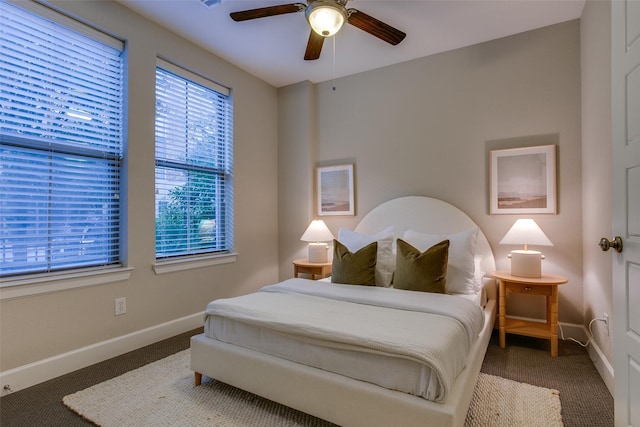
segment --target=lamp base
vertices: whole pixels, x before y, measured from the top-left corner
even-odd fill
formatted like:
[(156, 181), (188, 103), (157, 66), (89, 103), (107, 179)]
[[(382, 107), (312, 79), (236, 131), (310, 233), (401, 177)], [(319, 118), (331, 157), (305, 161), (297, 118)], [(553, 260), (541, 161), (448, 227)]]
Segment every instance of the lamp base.
[(308, 246), (308, 258), (309, 262), (318, 263), (324, 263), (328, 262), (328, 252), (329, 246), (325, 243), (310, 243)]
[(538, 251), (524, 250), (515, 250), (510, 253), (511, 263), (511, 274), (514, 276), (534, 278), (541, 278), (541, 267), (542, 253)]

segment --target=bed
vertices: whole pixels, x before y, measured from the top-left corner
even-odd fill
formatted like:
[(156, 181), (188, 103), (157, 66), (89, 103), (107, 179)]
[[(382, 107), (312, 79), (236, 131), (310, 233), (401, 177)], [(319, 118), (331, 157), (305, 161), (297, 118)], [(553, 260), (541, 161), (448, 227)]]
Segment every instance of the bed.
[[(409, 196), (388, 201), (371, 210), (351, 233), (372, 236), (390, 233), (396, 238), (417, 241), (423, 237), (443, 236), (453, 241), (473, 230), (473, 289), (453, 295), (437, 295), (437, 306), (449, 308), (449, 303), (465, 307), (473, 305), (481, 318), (479, 326), (474, 320), (469, 328), (462, 328), (460, 319), (447, 323), (457, 335), (471, 337), (454, 353), (463, 355), (454, 368), (438, 364), (417, 368), (423, 353), (431, 355), (435, 350), (415, 350), (415, 343), (409, 343), (407, 352), (397, 347), (398, 354), (389, 355), (381, 351), (395, 345), (393, 334), (383, 330), (385, 324), (396, 323), (395, 316), (390, 323), (384, 316), (401, 315), (398, 310), (390, 314), (386, 306), (384, 314), (361, 312), (371, 302), (362, 303), (357, 288), (367, 288), (368, 299), (394, 299), (401, 294), (414, 294), (414, 305), (422, 305), (428, 298), (427, 293), (394, 289), (385, 284), (385, 272), (376, 270), (376, 283), (384, 283), (376, 288), (316, 282), (305, 279), (293, 279), (269, 286), (254, 294), (210, 303), (205, 318), (205, 333), (191, 337), (191, 367), (198, 385), (204, 375), (343, 426), (381, 426), (396, 425), (463, 426), (494, 324), (496, 311), (495, 281), (487, 275), (495, 269), (495, 261), (486, 237), (465, 213), (443, 201), (427, 197)], [(359, 342), (346, 338), (338, 344), (322, 346), (325, 336), (297, 337), (280, 318), (269, 324), (268, 330), (260, 329), (260, 322), (254, 323), (273, 302), (276, 313), (278, 304), (297, 308), (286, 315), (304, 317), (304, 313), (321, 313), (329, 309), (339, 311), (343, 305), (385, 336), (383, 344), (358, 354)], [(260, 309), (231, 320), (225, 318), (228, 311), (233, 318), (238, 305), (254, 298)], [(380, 375), (379, 379), (371, 376), (387, 370), (389, 366), (403, 378), (414, 382), (409, 384)], [(315, 319), (323, 325), (317, 327), (331, 331), (333, 315)], [(449, 276), (454, 274), (451, 264), (457, 255), (449, 251)], [(315, 292), (339, 294), (338, 300), (323, 301), (334, 296), (317, 295)], [(420, 314), (406, 314), (407, 326)], [(260, 344), (242, 340), (248, 336), (255, 336)], [(335, 335), (351, 337), (350, 332), (335, 331)], [(315, 357), (327, 351), (327, 360)], [(378, 338), (366, 336), (361, 339), (368, 342)], [(339, 362), (345, 354), (350, 363)], [(338, 240), (350, 235), (341, 231)], [(343, 301), (343, 294), (355, 293)], [(302, 296), (297, 295), (297, 289), (303, 289)], [(441, 313), (434, 315), (440, 321)]]

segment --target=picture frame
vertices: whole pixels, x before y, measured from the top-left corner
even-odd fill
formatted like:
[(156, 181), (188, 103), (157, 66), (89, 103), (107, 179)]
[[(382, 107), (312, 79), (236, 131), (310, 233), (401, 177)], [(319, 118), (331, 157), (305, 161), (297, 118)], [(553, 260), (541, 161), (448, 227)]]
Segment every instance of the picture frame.
[(338, 165), (317, 167), (317, 197), (318, 215), (322, 216), (339, 215), (355, 215), (354, 196), (354, 177), (353, 172), (354, 168), (353, 164)]
[(556, 185), (556, 145), (541, 146), (496, 150), (490, 151), (490, 214), (555, 214), (557, 208)]

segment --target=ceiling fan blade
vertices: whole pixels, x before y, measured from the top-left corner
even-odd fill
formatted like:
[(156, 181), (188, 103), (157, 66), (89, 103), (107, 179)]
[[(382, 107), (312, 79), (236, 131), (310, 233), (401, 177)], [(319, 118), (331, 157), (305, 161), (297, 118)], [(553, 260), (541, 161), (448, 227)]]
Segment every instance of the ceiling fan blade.
[(230, 17), (235, 21), (242, 21), (260, 18), (304, 11), (307, 5), (300, 3), (293, 3), (291, 4), (286, 4), (266, 7), (234, 12), (230, 13)]
[(349, 14), (348, 23), (380, 39), (393, 45), (397, 45), (406, 37), (405, 33), (391, 26), (356, 9), (348, 9)]
[(311, 30), (304, 58), (306, 60), (317, 60), (320, 56), (323, 44), (325, 37), (318, 35), (315, 31)]

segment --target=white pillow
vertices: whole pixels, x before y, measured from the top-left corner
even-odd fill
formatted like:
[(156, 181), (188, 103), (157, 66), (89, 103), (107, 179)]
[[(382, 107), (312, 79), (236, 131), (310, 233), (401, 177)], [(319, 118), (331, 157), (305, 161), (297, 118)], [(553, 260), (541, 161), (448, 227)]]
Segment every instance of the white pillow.
[(476, 279), (475, 274), (475, 251), (478, 232), (479, 228), (474, 228), (457, 233), (446, 235), (441, 235), (421, 233), (414, 230), (407, 230), (404, 234), (403, 239), (417, 249), (423, 252), (435, 244), (447, 239), (450, 241), (448, 260), (446, 288), (448, 293), (458, 293), (467, 294), (476, 293), (479, 289), (479, 284)]
[(340, 228), (338, 232), (338, 241), (348, 248), (349, 252), (355, 252), (373, 242), (377, 240), (377, 257), (375, 275), (375, 282), (377, 286), (389, 287), (392, 279), (395, 266), (395, 257), (392, 250), (394, 237), (393, 232), (393, 227), (391, 226), (373, 235), (369, 235), (357, 232), (344, 228)]

